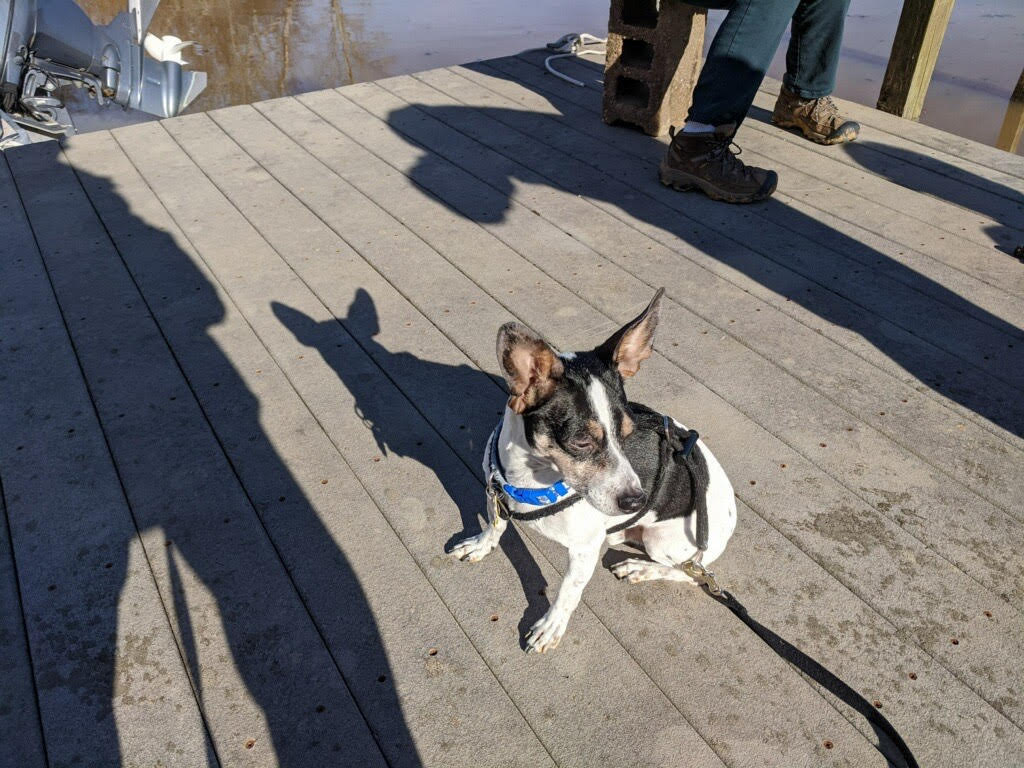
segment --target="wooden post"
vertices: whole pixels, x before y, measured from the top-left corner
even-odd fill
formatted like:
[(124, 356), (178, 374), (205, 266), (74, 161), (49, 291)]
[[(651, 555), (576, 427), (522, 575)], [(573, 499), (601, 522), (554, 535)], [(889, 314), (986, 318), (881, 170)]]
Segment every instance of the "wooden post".
[(921, 113), (926, 93), (955, 0), (904, 0), (901, 14), (877, 105), (878, 109), (916, 121)]
[(1003, 123), (996, 143), (997, 147), (1012, 153), (1017, 152), (1024, 130), (1024, 72), (1023, 70), (1011, 97)]

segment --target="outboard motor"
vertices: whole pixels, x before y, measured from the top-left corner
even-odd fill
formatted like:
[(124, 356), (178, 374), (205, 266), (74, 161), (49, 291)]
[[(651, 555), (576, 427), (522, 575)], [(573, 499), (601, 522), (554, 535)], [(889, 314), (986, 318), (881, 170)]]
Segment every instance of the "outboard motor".
[(160, 0), (128, 0), (128, 8), (106, 26), (96, 26), (73, 0), (0, 0), (0, 34), (7, 33), (0, 43), (0, 107), (5, 117), (28, 129), (51, 136), (71, 135), (76, 131), (68, 111), (56, 92), (67, 84), (85, 88), (100, 105), (114, 103), (161, 117), (175, 116), (200, 94), (206, 85), (206, 72), (183, 71), (180, 50), (192, 44), (171, 36), (158, 37), (146, 33)]

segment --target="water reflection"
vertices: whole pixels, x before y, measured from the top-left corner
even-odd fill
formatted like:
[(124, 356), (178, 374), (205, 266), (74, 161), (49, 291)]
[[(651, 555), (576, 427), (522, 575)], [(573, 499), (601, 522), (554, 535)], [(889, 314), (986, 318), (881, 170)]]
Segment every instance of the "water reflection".
[[(406, 0), (162, 0), (151, 31), (203, 42), (203, 49), (186, 51), (186, 59), (209, 74), (209, 86), (188, 111), (200, 111), (505, 55), (540, 46), (569, 32), (603, 33), (607, 26), (608, 0), (567, 0), (557, 3), (510, 3), (506, 0), (435, 0), (429, 3)], [(995, 145), (1021, 63), (1019, 53), (1024, 43), (1024, 15), (1020, 11), (1020, 0), (959, 0), (955, 7), (924, 108), (921, 122), (986, 143)], [(900, 13), (900, 4), (885, 0), (851, 0), (836, 95), (874, 106)], [(116, 108), (101, 110), (76, 93), (71, 108), (80, 131), (151, 119)], [(106, 22), (125, 6), (124, 0), (77, 0), (95, 20)], [(768, 74), (782, 77), (785, 41)], [(725, 12), (711, 12), (708, 40)]]

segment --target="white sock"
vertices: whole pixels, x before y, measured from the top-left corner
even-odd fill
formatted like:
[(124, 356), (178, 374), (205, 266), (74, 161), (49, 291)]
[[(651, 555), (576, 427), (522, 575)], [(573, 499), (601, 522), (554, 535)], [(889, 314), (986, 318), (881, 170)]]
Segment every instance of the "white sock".
[(683, 130), (684, 133), (703, 133), (714, 132), (715, 126), (708, 124), (688, 120), (684, 125)]

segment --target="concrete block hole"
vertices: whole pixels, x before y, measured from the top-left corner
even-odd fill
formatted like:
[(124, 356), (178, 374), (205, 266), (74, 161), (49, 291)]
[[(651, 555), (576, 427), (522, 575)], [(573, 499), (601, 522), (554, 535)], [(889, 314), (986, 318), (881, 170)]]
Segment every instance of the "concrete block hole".
[(624, 24), (641, 27), (653, 28), (657, 26), (659, 11), (659, 0), (621, 0), (622, 6), (621, 19)]
[(650, 69), (654, 58), (654, 46), (641, 40), (629, 39), (624, 39), (622, 48), (621, 61), (622, 65), (628, 67), (642, 69)]
[(637, 79), (628, 77), (621, 76), (617, 78), (616, 87), (616, 93), (617, 99), (621, 104), (639, 108), (646, 108), (648, 104), (650, 96), (649, 86), (645, 83)]

